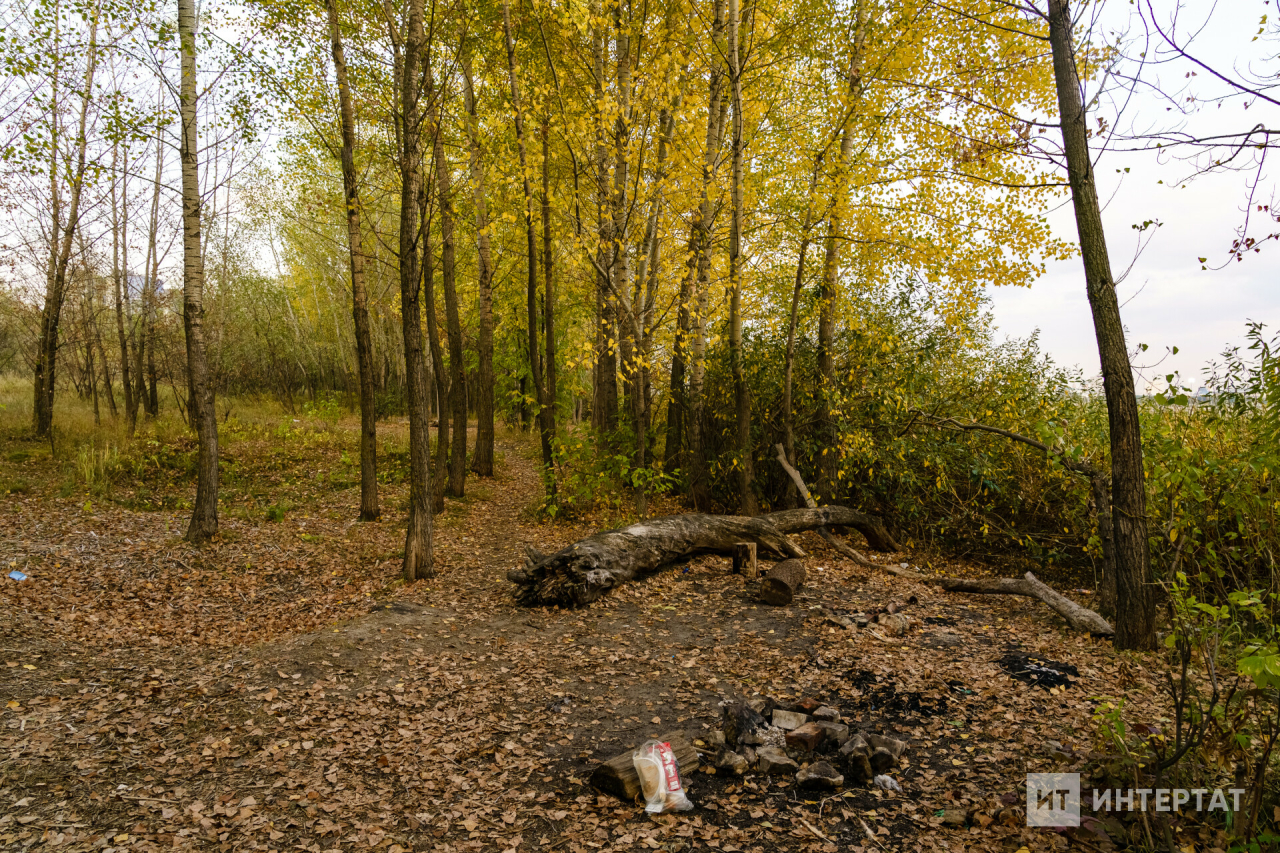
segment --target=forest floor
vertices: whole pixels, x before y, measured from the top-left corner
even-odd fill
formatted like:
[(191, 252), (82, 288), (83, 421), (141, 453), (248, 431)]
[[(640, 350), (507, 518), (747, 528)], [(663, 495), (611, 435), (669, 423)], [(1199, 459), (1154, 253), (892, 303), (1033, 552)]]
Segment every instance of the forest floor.
[[(582, 611), (517, 607), (505, 575), (530, 545), (548, 553), (594, 530), (599, 521), (539, 523), (531, 510), (540, 489), (532, 442), (516, 433), (501, 437), (497, 477), (476, 480), (436, 518), (437, 577), (407, 587), (398, 580), (405, 503), (403, 422), (381, 423), (384, 521), (356, 524), (355, 425), (285, 420), (225, 427), (222, 532), (213, 544), (195, 549), (182, 540), (191, 492), (188, 437), (136, 439), (124, 473), (89, 493), (69, 469), (92, 481), (93, 454), (58, 460), (15, 428), (0, 434), (0, 561), (30, 578), (0, 583), (0, 849), (201, 850), (567, 851), (716, 849), (738, 851), (1113, 849), (1105, 834), (1027, 829), (1021, 809), (1025, 772), (1073, 769), (1095, 744), (1095, 709), (1102, 696), (1141, 708), (1155, 696), (1154, 659), (1116, 654), (1108, 644), (1068, 633), (1061, 619), (1036, 602), (952, 595), (844, 562), (813, 535), (802, 536), (812, 581), (790, 608), (759, 605), (725, 558), (700, 558), (635, 583)], [(657, 733), (678, 730), (703, 739), (718, 725), (722, 699), (760, 694), (782, 700), (811, 696), (840, 709), (852, 726), (909, 740), (898, 794), (863, 787), (820, 798), (785, 779), (698, 771), (685, 779), (695, 811), (655, 817), (589, 787), (592, 767)], [(1046, 691), (1015, 681), (996, 661), (1012, 649), (1073, 663), (1081, 675), (1069, 688)], [(917, 623), (899, 639), (834, 627), (818, 608), (850, 613), (882, 606), (899, 601)], [(937, 571), (978, 574), (980, 569), (906, 553), (891, 558)], [(1200, 851), (1213, 848), (1208, 830), (1186, 823), (1178, 836)]]

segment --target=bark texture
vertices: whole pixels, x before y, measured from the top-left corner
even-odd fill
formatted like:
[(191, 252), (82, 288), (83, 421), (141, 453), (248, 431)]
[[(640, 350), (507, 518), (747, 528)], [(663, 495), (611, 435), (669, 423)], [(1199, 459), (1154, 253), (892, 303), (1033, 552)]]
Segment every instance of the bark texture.
[(472, 462), (472, 471), (480, 477), (493, 477), (495, 431), (494, 425), (493, 319), (492, 310), (492, 261), (487, 200), (487, 183), (479, 137), (478, 115), (472, 75), (471, 55), (465, 53), (462, 66), (469, 150), (469, 165), (473, 186), (477, 241), (479, 308), (477, 391), (475, 406), (477, 421), (477, 435)]
[[(434, 127), (433, 146), (438, 189), (441, 236), (441, 265), (449, 355), (449, 376), (448, 415), (442, 401), (440, 417), (452, 419), (452, 440), (448, 468), (448, 495), (459, 498), (464, 496), (466, 472), (467, 420), (466, 387), (461, 322), (455, 282), (455, 262), (454, 213), (452, 189), (452, 171), (445, 154), (441, 121), (444, 87), (437, 92), (429, 83), (433, 95), (432, 114)], [(435, 370), (442, 371), (445, 365), (439, 364)]]
[(404, 341), (410, 429), (410, 502), (403, 563), (403, 577), (409, 582), (434, 575), (433, 561), (431, 473), (430, 469), (428, 395), (421, 326), (422, 309), (420, 295), (422, 289), (419, 243), (423, 235), (419, 206), (422, 191), (421, 160), (420, 62), (425, 46), (422, 0), (409, 0), (407, 30), (402, 57), (397, 57), (399, 162), (401, 182), (399, 237), (399, 253), (402, 329)]
[(376, 521), (380, 515), (378, 496), (376, 449), (376, 411), (372, 340), (364, 273), (364, 254), (361, 227), (362, 212), (360, 203), (358, 174), (354, 165), (355, 133), (354, 109), (335, 0), (325, 0), (339, 100), (339, 110), (342, 144), (340, 156), (344, 187), (352, 289), (352, 309), (356, 341), (361, 421), (360, 450), (361, 472), (361, 501), (359, 517), (361, 521)]
[(760, 599), (766, 603), (775, 606), (789, 605), (805, 583), (807, 574), (803, 562), (798, 559), (789, 559), (775, 564), (760, 583), (759, 592)]
[[(94, 15), (91, 22), (86, 71), (79, 115), (75, 163), (70, 184), (70, 192), (64, 219), (59, 181), (59, 171), (65, 168), (58, 163), (58, 128), (56, 99), (58, 84), (54, 84), (53, 138), (50, 142), (50, 201), (52, 220), (49, 257), (46, 273), (46, 288), (33, 375), (33, 426), (36, 436), (49, 436), (52, 430), (54, 398), (61, 312), (65, 301), (68, 272), (79, 225), (84, 183), (86, 178), (88, 134), (87, 127), (97, 63), (98, 16)], [(194, 34), (191, 47), (194, 52)], [(192, 59), (194, 75), (194, 53)]]
[(753, 517), (688, 514), (650, 519), (625, 528), (597, 533), (549, 556), (531, 554), (525, 566), (508, 572), (508, 580), (517, 585), (516, 596), (521, 603), (532, 606), (582, 606), (598, 599), (612, 588), (642, 576), (666, 564), (697, 553), (719, 553), (731, 556), (739, 542), (756, 542), (759, 553), (784, 559), (803, 557), (806, 553), (786, 535), (831, 525), (853, 526), (864, 533), (874, 548), (887, 546), (880, 537), (883, 527), (878, 520), (844, 507), (824, 507), (816, 509), (795, 509)]
[(1111, 502), (1116, 574), (1116, 647), (1124, 649), (1150, 649), (1155, 647), (1155, 604), (1149, 560), (1141, 431), (1133, 377), (1116, 290), (1109, 259), (1088, 140), (1087, 119), (1075, 58), (1069, 0), (1049, 0), (1049, 30), (1063, 141), (1090, 307), (1093, 319), (1108, 411), (1111, 454)]
[(742, 192), (743, 169), (742, 62), (740, 47), (741, 13), (739, 0), (729, 0), (728, 43), (729, 72), (733, 107), (731, 185), (731, 213), (729, 255), (729, 342), (736, 415), (735, 444), (736, 454), (735, 467), (740, 512), (745, 515), (756, 515), (759, 509), (754, 490), (754, 466), (751, 437), (750, 398), (743, 371), (742, 258), (743, 199)]
[(180, 97), (181, 121), (181, 141), (180, 148), (182, 189), (184, 308), (189, 394), (189, 411), (198, 435), (197, 492), (186, 539), (197, 543), (206, 541), (218, 532), (218, 431), (212, 384), (209, 375), (204, 327), (204, 268), (201, 238), (202, 201), (199, 185), (197, 122), (196, 37), (195, 0), (178, 0), (178, 24), (181, 46)]
[[(777, 459), (789, 477), (806, 506), (815, 509), (817, 505), (800, 473), (789, 463), (784, 445), (779, 444), (774, 447), (777, 451)], [(864, 556), (839, 539), (825, 527), (820, 527), (817, 531), (834, 549), (844, 556), (861, 565), (870, 567), (875, 565)], [(882, 533), (884, 545), (892, 545), (891, 550), (901, 550), (886, 530)]]

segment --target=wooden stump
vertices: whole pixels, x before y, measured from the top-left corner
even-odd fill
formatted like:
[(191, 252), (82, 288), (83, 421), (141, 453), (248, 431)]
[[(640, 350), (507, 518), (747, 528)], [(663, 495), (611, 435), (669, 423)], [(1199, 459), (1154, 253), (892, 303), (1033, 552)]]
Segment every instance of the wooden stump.
[(734, 544), (733, 563), (733, 572), (742, 574), (749, 580), (754, 580), (758, 577), (757, 546), (756, 542), (739, 542)]
[(761, 583), (759, 593), (761, 600), (770, 605), (781, 606), (791, 604), (796, 593), (802, 588), (806, 578), (806, 574), (803, 562), (798, 559), (790, 559), (775, 564)]
[[(598, 789), (629, 802), (642, 795), (642, 786), (632, 758), (633, 752), (642, 744), (638, 743), (617, 756), (597, 766), (590, 778), (591, 784)], [(669, 743), (677, 760), (682, 783), (687, 785), (688, 776), (700, 765), (697, 751), (682, 733), (673, 732), (659, 736), (657, 740)]]

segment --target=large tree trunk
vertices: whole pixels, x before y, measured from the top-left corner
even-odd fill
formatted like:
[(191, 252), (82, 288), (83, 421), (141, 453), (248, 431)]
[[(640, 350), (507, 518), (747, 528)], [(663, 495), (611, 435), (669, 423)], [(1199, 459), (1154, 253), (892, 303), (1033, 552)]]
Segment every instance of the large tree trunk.
[(198, 436), (197, 492), (191, 520), (186, 535), (189, 541), (200, 543), (215, 535), (218, 529), (218, 431), (212, 384), (209, 377), (204, 326), (204, 266), (201, 242), (202, 210), (198, 165), (196, 50), (196, 21), (194, 0), (178, 0), (178, 26), (182, 52), (180, 81), (182, 210), (183, 217), (184, 327), (186, 334), (187, 366), (189, 393), (188, 408)]
[(1086, 114), (1075, 60), (1069, 0), (1049, 0), (1049, 30), (1065, 155), (1102, 372), (1109, 419), (1112, 472), (1113, 531), (1116, 566), (1116, 647), (1124, 649), (1149, 649), (1155, 647), (1155, 602), (1149, 565), (1141, 429), (1132, 372), (1114, 280), (1111, 271), (1089, 147)]
[(426, 45), (423, 21), (423, 0), (409, 0), (407, 30), (402, 57), (397, 57), (400, 110), (397, 117), (401, 184), (399, 235), (399, 262), (402, 328), (404, 343), (410, 429), (410, 503), (403, 562), (403, 577), (409, 582), (433, 576), (432, 507), (427, 391), (421, 324), (422, 310), (420, 295), (422, 289), (419, 244), (425, 236), (419, 208), (423, 185), (420, 169), (421, 159), (420, 61)]
[(361, 228), (361, 211), (358, 176), (354, 162), (355, 136), (354, 113), (344, 49), (341, 38), (336, 0), (326, 0), (326, 4), (339, 100), (342, 142), (341, 163), (346, 201), (346, 212), (352, 286), (352, 306), (357, 354), (361, 420), (360, 454), (361, 466), (361, 505), (359, 517), (361, 521), (375, 521), (380, 515), (378, 496), (376, 453), (376, 425), (377, 419), (371, 333), (367, 298), (364, 279), (364, 255)]
[(730, 242), (729, 247), (729, 342), (736, 415), (735, 446), (736, 456), (735, 465), (739, 511), (746, 516), (755, 515), (759, 510), (754, 491), (754, 467), (751, 428), (750, 398), (743, 370), (742, 293), (742, 250), (741, 235), (744, 216), (742, 190), (743, 170), (743, 130), (741, 78), (742, 73), (739, 40), (741, 25), (740, 0), (729, 0), (728, 60), (733, 103)]
[[(466, 386), (461, 323), (455, 281), (454, 215), (451, 168), (445, 155), (441, 117), (444, 109), (443, 101), (447, 87), (447, 79), (436, 91), (428, 68), (428, 85), (433, 97), (431, 109), (434, 127), (433, 148), (438, 186), (442, 250), (441, 261), (449, 355), (450, 392), (448, 396), (449, 412), (445, 413), (442, 399), (440, 418), (452, 417), (452, 441), (448, 470), (448, 495), (459, 498), (465, 495), (467, 426)], [(436, 370), (444, 370), (444, 365), (440, 364)]]
[(476, 398), (477, 436), (472, 463), (472, 471), (481, 477), (493, 477), (495, 439), (494, 424), (493, 322), (492, 309), (492, 266), (486, 179), (479, 138), (478, 114), (472, 76), (471, 56), (469, 51), (464, 53), (462, 67), (470, 158), (469, 163), (473, 189), (477, 236), (479, 309), (477, 392)]
[(760, 552), (786, 558), (805, 556), (805, 552), (785, 535), (835, 525), (852, 527), (862, 532), (875, 550), (897, 550), (879, 520), (847, 507), (827, 507), (789, 510), (753, 517), (689, 514), (650, 519), (625, 528), (597, 533), (549, 556), (531, 554), (528, 566), (508, 572), (508, 579), (517, 585), (517, 600), (528, 605), (580, 606), (590, 603), (617, 586), (689, 555), (708, 552), (732, 555), (737, 542), (755, 542)]

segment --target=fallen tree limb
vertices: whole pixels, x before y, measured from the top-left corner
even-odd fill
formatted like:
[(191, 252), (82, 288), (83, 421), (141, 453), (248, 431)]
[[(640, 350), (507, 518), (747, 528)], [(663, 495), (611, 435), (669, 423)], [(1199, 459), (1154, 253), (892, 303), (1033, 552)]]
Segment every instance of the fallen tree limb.
[(1064, 618), (1072, 629), (1100, 636), (1113, 636), (1114, 630), (1110, 623), (1094, 611), (1080, 605), (1057, 592), (1029, 572), (1022, 578), (995, 578), (973, 579), (927, 576), (900, 566), (873, 564), (877, 568), (899, 577), (937, 586), (948, 592), (962, 593), (1019, 595), (1039, 599)]
[[(1074, 630), (1108, 637), (1114, 634), (1112, 626), (1097, 613), (1070, 600), (1042, 582), (1029, 572), (1022, 578), (1005, 578), (973, 579), (928, 577), (916, 572), (898, 566), (878, 564), (868, 560), (823, 529), (818, 530), (836, 550), (864, 566), (880, 569), (896, 576), (936, 585), (949, 592), (983, 594), (1008, 594), (1037, 598), (1063, 617)], [(777, 448), (779, 462), (796, 484), (806, 503), (812, 507), (814, 502), (808, 489), (797, 470), (787, 460), (781, 444)], [(1002, 434), (1008, 432), (992, 428), (984, 429)], [(1035, 444), (1031, 440), (1016, 435), (1020, 440)], [(1078, 463), (1078, 470), (1089, 467)], [(1041, 449), (1047, 449), (1042, 445), (1036, 445)]]
[(846, 507), (830, 506), (811, 509), (795, 509), (753, 517), (684, 514), (647, 520), (628, 527), (594, 534), (546, 557), (531, 552), (524, 567), (512, 569), (506, 577), (517, 586), (516, 597), (524, 605), (582, 606), (594, 601), (614, 587), (652, 571), (661, 566), (698, 553), (718, 553), (732, 555), (738, 542), (755, 542), (759, 552), (780, 559), (805, 557), (805, 552), (786, 535), (836, 525), (852, 527), (863, 532), (872, 548), (896, 551), (896, 545), (878, 520)]
[[(777, 459), (796, 487), (807, 507), (816, 508), (816, 503), (803, 479), (799, 473), (789, 462), (783, 445), (779, 442), (776, 446), (777, 454)], [(838, 538), (825, 527), (820, 527), (817, 531), (838, 553), (865, 567), (875, 567), (873, 563), (860, 553)]]
[(1111, 479), (1108, 472), (1082, 460), (1073, 458), (1060, 446), (1052, 447), (1039, 440), (1005, 429), (973, 421), (965, 423), (951, 417), (942, 417), (915, 409), (912, 421), (921, 416), (926, 424), (941, 429), (952, 429), (964, 432), (981, 432), (1000, 436), (1036, 449), (1068, 470), (1083, 476), (1089, 480), (1092, 508), (1101, 544), (1103, 572), (1099, 593), (1100, 605), (1104, 612), (1113, 612), (1115, 608), (1115, 573), (1114, 530), (1111, 496)]
[(1110, 623), (1094, 611), (1080, 605), (1057, 592), (1036, 578), (1033, 573), (1027, 572), (1023, 578), (960, 579), (956, 578), (925, 578), (926, 582), (938, 585), (948, 592), (987, 594), (1009, 594), (1037, 598), (1063, 617), (1074, 630), (1108, 637), (1115, 633)]

